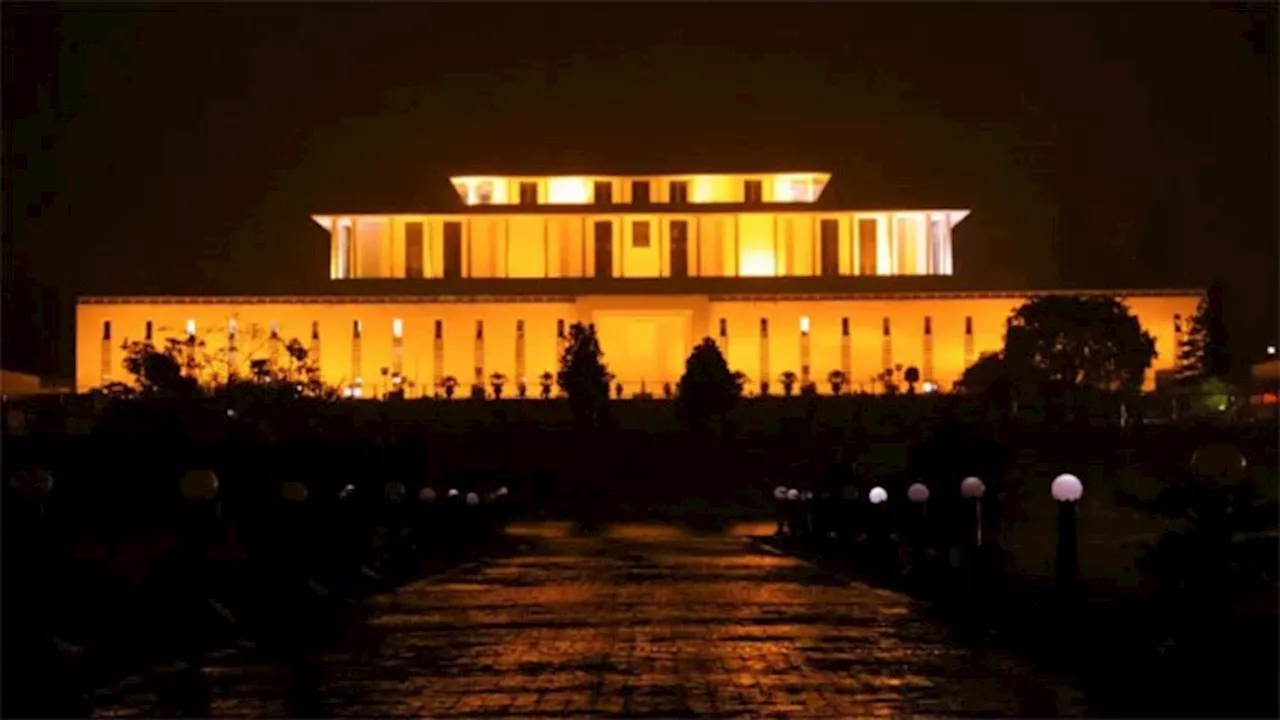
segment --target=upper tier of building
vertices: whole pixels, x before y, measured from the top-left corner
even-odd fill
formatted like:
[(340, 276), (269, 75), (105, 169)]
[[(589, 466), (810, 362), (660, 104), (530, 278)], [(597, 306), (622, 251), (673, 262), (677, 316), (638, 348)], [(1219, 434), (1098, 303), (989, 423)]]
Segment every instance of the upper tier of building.
[(804, 171), (783, 173), (693, 174), (634, 176), (609, 175), (553, 176), (502, 175), (498, 176), (454, 176), (451, 180), (461, 199), (468, 206), (499, 205), (647, 205), (797, 203), (815, 203), (821, 195), (831, 177), (829, 173)]

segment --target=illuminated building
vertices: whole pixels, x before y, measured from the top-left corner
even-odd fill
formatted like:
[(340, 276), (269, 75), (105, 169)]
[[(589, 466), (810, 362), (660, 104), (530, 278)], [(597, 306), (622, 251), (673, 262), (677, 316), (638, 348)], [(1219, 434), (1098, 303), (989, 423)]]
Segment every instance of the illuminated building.
[[(830, 175), (814, 171), (773, 174), (563, 177), (496, 176), (451, 178), (461, 203), (448, 211), (383, 214), (330, 213), (312, 217), (329, 234), (331, 293), (322, 296), (146, 297), (81, 297), (77, 307), (77, 388), (83, 391), (121, 378), (122, 341), (195, 336), (242, 367), (254, 358), (279, 357), (281, 343), (294, 337), (318, 354), (324, 380), (367, 398), (403, 382), (410, 396), (435, 394), (451, 376), (467, 397), (468, 387), (501, 373), (510, 398), (522, 380), (536, 396), (539, 375), (556, 370), (567, 329), (574, 322), (595, 323), (608, 366), (629, 396), (643, 387), (655, 394), (678, 381), (692, 346), (704, 336), (715, 339), (753, 391), (787, 371), (829, 393), (828, 375), (838, 369), (847, 376), (846, 390), (878, 390), (875, 378), (887, 368), (917, 367), (927, 387), (948, 391), (971, 361), (1002, 346), (1006, 318), (1031, 292), (966, 292), (953, 274), (952, 232), (969, 211), (946, 207), (869, 211), (829, 208), (821, 200)], [(1155, 370), (1172, 368), (1181, 319), (1195, 314), (1199, 291), (1119, 291), (1156, 341), (1159, 356), (1146, 384), (1153, 388)]]

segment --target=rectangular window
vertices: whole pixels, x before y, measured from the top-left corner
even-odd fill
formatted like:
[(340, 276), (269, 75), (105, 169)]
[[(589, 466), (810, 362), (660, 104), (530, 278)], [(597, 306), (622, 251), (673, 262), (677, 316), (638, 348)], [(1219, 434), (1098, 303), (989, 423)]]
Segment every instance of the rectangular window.
[(352, 225), (348, 222), (339, 224), (338, 251), (338, 277), (343, 279), (353, 277), (353, 257), (354, 251), (352, 235)]
[(404, 331), (403, 319), (395, 318), (392, 323), (392, 334), (394, 339), (402, 339)]
[(877, 220), (873, 218), (861, 218), (858, 222), (859, 266), (859, 275), (875, 275), (877, 271)]
[(147, 320), (145, 328), (145, 338), (147, 341), (151, 341), (153, 337), (153, 321)]
[(964, 323), (964, 331), (966, 335), (973, 335), (973, 322), (971, 316), (966, 316)]
[(111, 321), (103, 321), (103, 340), (111, 340)]
[(887, 337), (891, 334), (890, 327), (890, 318), (884, 316), (882, 323), (882, 332), (883, 336)]
[(476, 339), (483, 339), (484, 335), (484, 325), (483, 320), (476, 320)]
[(674, 181), (670, 183), (670, 204), (686, 204), (688, 201), (688, 195), (689, 185), (687, 181)]
[(650, 247), (650, 225), (648, 221), (633, 221), (632, 226), (632, 244), (633, 248), (646, 248)]
[(538, 205), (537, 183), (533, 182), (521, 182), (519, 185), (519, 196), (521, 205)]
[(405, 225), (405, 258), (406, 278), (422, 278), (424, 274), (424, 224), (420, 222), (410, 222)]
[(320, 333), (319, 330), (319, 322), (314, 320), (312, 324), (311, 335), (312, 339), (317, 339)]
[(688, 276), (689, 255), (688, 242), (688, 222), (683, 220), (674, 220), (670, 222), (669, 233), (669, 257), (670, 276), (674, 278), (684, 278)]
[(632, 186), (632, 204), (646, 204), (650, 203), (650, 183), (647, 181), (633, 181)]
[(188, 336), (195, 336), (197, 330), (196, 321), (193, 319), (188, 319), (186, 322), (186, 332)]
[(270, 335), (273, 337), (277, 337), (279, 333), (279, 322), (275, 320), (270, 322)]
[(443, 279), (458, 279), (462, 277), (462, 224), (458, 221), (446, 221), (443, 226)]
[(839, 228), (837, 219), (822, 219), (820, 225), (821, 275), (825, 277), (839, 276)]
[(744, 202), (750, 204), (757, 204), (763, 202), (762, 181), (758, 180), (746, 180), (744, 183)]
[(435, 320), (434, 325), (434, 339), (438, 341), (443, 339), (443, 320)]
[(612, 183), (608, 181), (596, 181), (594, 184), (594, 203), (600, 205), (612, 205)]
[(800, 331), (802, 335), (808, 335), (810, 331), (810, 319), (807, 315), (805, 316), (801, 316), (800, 321)]
[(842, 337), (849, 337), (850, 333), (850, 329), (849, 318), (846, 317), (841, 319), (841, 329)]
[(761, 318), (760, 323), (760, 334), (762, 338), (768, 338), (768, 322), (767, 318)]
[(924, 332), (926, 336), (932, 334), (932, 330), (931, 317), (927, 315), (924, 319)]
[(517, 337), (524, 337), (525, 328), (524, 321), (520, 319), (516, 321), (516, 331)]
[(725, 337), (728, 335), (727, 328), (727, 318), (719, 318), (719, 334), (721, 337)]
[(362, 324), (360, 320), (353, 320), (353, 338), (360, 338), (362, 334)]
[(491, 204), (494, 202), (495, 188), (493, 180), (482, 180), (477, 182), (473, 186), (473, 204)]

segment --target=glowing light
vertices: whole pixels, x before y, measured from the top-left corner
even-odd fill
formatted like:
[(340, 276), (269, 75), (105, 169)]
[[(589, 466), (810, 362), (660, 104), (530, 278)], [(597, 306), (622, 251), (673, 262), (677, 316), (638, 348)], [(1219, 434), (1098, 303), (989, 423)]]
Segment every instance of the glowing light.
[(188, 336), (194, 336), (196, 333), (196, 321), (193, 319), (188, 319), (186, 322), (186, 332)]
[(885, 502), (888, 498), (888, 492), (882, 487), (877, 486), (872, 489), (869, 494), (869, 499), (872, 504), (879, 504)]
[(270, 324), (270, 332), (273, 337), (279, 334), (279, 322), (276, 320), (272, 320)]
[(466, 495), (465, 500), (466, 504), (470, 506), (476, 506), (480, 503), (480, 498), (478, 494), (474, 492), (470, 492)]
[(960, 489), (962, 497), (969, 499), (977, 499), (982, 497), (985, 493), (985, 485), (982, 480), (976, 477), (967, 477), (962, 481)]
[(434, 502), (436, 498), (436, 492), (431, 487), (423, 487), (419, 492), (419, 499), (424, 502)]
[(908, 489), (907, 493), (908, 499), (912, 502), (920, 503), (925, 502), (929, 499), (930, 492), (927, 486), (921, 483), (913, 483)]
[(1059, 502), (1074, 502), (1079, 501), (1083, 493), (1083, 484), (1077, 477), (1071, 474), (1061, 474), (1052, 481), (1050, 489), (1053, 499)]
[[(230, 335), (235, 336), (237, 333), (238, 327), (236, 318), (231, 318), (228, 322), (228, 329)], [(193, 332), (189, 328), (189, 333)]]
[(559, 177), (548, 179), (548, 204), (586, 204), (590, 202), (591, 190), (591, 184), (583, 178), (569, 177)]
[(793, 501), (799, 499), (800, 495), (799, 491), (795, 489), (789, 489), (786, 494), (786, 498)]
[(925, 381), (922, 386), (924, 393), (930, 393), (938, 391), (938, 385), (931, 381)]
[(760, 251), (747, 251), (743, 254), (739, 275), (746, 277), (763, 277), (775, 275), (775, 259), (771, 253)]
[(1275, 355), (1277, 351), (1276, 345), (1268, 345), (1266, 349), (1268, 355)]
[(808, 315), (800, 317), (800, 330), (802, 334), (808, 334), (810, 331), (810, 319)]
[(773, 492), (775, 499), (781, 500), (786, 498), (787, 494), (787, 488), (783, 486), (776, 486)]
[(394, 339), (403, 339), (403, 320), (399, 318), (394, 318), (392, 325), (392, 334)]

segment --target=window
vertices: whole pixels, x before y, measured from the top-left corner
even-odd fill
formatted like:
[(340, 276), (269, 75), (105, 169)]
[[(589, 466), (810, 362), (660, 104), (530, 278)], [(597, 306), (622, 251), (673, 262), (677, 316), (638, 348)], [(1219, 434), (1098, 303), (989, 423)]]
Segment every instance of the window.
[(103, 340), (111, 340), (111, 321), (103, 321)]
[(562, 319), (557, 319), (556, 334), (557, 338), (563, 338), (566, 336), (565, 329), (565, 321)]
[(873, 218), (859, 218), (858, 223), (859, 273), (863, 275), (875, 275), (877, 268), (877, 221)]
[(525, 328), (524, 321), (520, 319), (516, 321), (516, 331), (517, 337), (524, 337)]
[(746, 180), (744, 183), (744, 202), (751, 204), (759, 203), (763, 202), (762, 183), (760, 180)]
[(596, 181), (594, 184), (594, 200), (595, 204), (604, 205), (608, 205), (612, 204), (612, 183), (608, 181)]
[(674, 181), (670, 183), (670, 203), (675, 204), (686, 204), (688, 201), (688, 195), (689, 185), (687, 181)]
[(1176, 314), (1173, 316), (1174, 326), (1174, 330), (1175, 334), (1180, 334), (1182, 331), (1182, 319), (1180, 314)]
[(272, 320), (270, 324), (270, 335), (273, 337), (277, 337), (279, 333), (279, 322), (276, 320)]
[(392, 334), (394, 339), (402, 339), (404, 330), (403, 319), (395, 318), (392, 323)]
[(722, 337), (727, 337), (728, 333), (727, 322), (727, 318), (719, 318), (719, 335)]
[(590, 190), (590, 183), (583, 178), (569, 177), (550, 178), (547, 183), (547, 202), (553, 204), (574, 204), (579, 205), (588, 203), (588, 194)]
[(839, 227), (837, 219), (822, 219), (820, 226), (821, 276), (832, 277), (839, 275)]
[(145, 338), (147, 341), (151, 341), (153, 336), (153, 325), (152, 321), (148, 320), (145, 326)]
[(647, 181), (633, 181), (632, 186), (632, 204), (648, 204), (650, 201), (650, 183)]
[(930, 316), (926, 316), (924, 319), (924, 331), (925, 335), (932, 335), (932, 325)]
[(760, 334), (762, 338), (768, 338), (768, 322), (767, 318), (761, 318), (760, 325)]
[(634, 221), (632, 225), (632, 246), (635, 248), (646, 248), (650, 247), (650, 225), (648, 221)]
[(234, 339), (237, 334), (238, 328), (238, 323), (235, 317), (228, 320), (228, 330), (230, 337)]
[(810, 202), (814, 200), (815, 192), (814, 178), (809, 177), (779, 176), (774, 179), (774, 199), (778, 202)]
[(424, 226), (422, 222), (408, 222), (405, 227), (405, 258), (406, 278), (422, 278), (424, 274), (423, 252), (424, 248)]
[(537, 190), (537, 184), (534, 182), (521, 182), (519, 186), (519, 196), (521, 205), (535, 205), (538, 203)]
[(353, 323), (353, 338), (358, 339), (361, 337), (362, 329), (361, 321), (356, 319)]
[(890, 320), (888, 317), (884, 317), (882, 323), (882, 332), (883, 336), (887, 337), (891, 334), (890, 325)]
[(810, 319), (807, 315), (805, 316), (801, 316), (800, 321), (800, 331), (802, 335), (807, 335), (810, 331)]
[(437, 341), (441, 341), (443, 338), (443, 320), (435, 320), (434, 325), (434, 339)]
[(484, 180), (476, 182), (472, 187), (473, 191), (472, 204), (490, 204), (494, 203), (495, 187), (493, 180)]
[(311, 331), (311, 339), (318, 339), (320, 334), (318, 321), (313, 321)]
[(841, 331), (842, 337), (846, 337), (846, 338), (850, 336), (850, 327), (849, 318), (846, 317), (841, 319)]
[(352, 276), (353, 256), (353, 250), (352, 227), (349, 221), (341, 221), (339, 226), (338, 247), (338, 258), (337, 278), (348, 278)]
[(483, 320), (476, 320), (476, 340), (483, 339), (484, 335), (484, 324)]
[(973, 322), (971, 316), (966, 316), (964, 324), (964, 331), (966, 335), (973, 335)]

